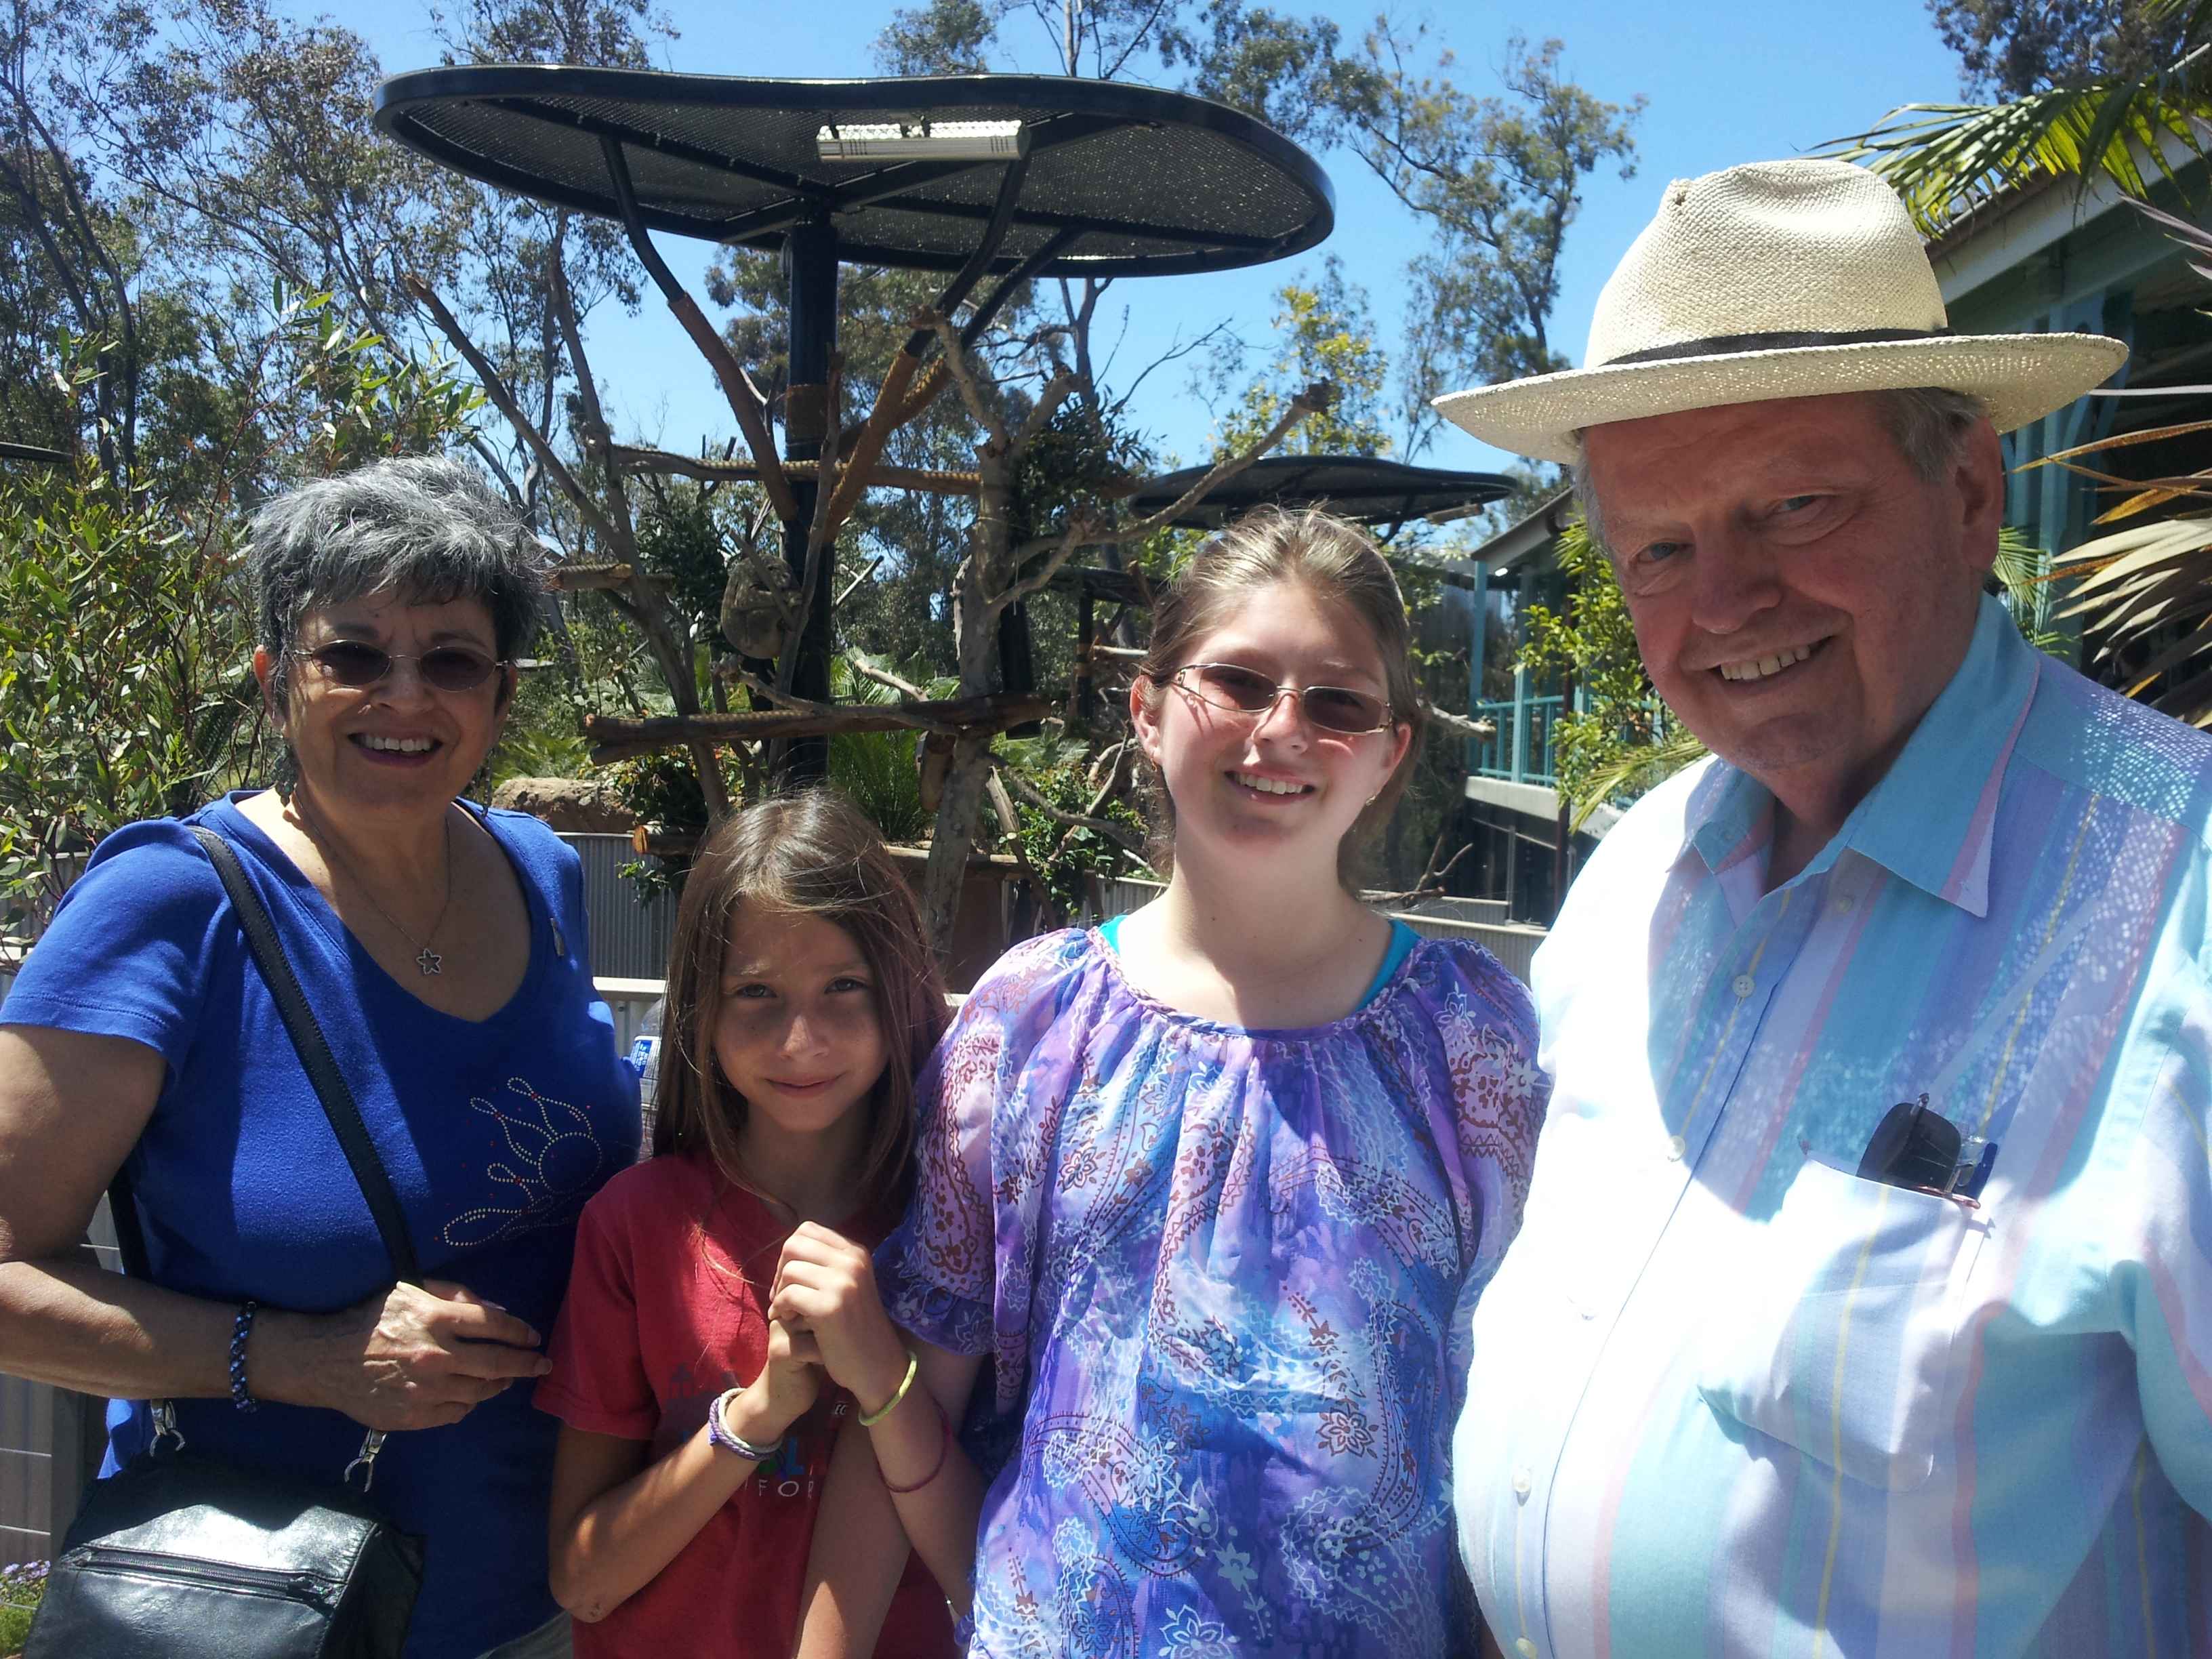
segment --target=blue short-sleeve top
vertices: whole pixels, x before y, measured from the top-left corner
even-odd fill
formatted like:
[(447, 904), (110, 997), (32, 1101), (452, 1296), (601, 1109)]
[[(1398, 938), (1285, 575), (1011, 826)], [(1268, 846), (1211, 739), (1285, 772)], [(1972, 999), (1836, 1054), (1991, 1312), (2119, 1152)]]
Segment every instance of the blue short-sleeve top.
[[(576, 1217), (586, 1198), (635, 1158), (641, 1132), (635, 1079), (616, 1051), (611, 1015), (592, 986), (579, 860), (554, 834), (527, 815), (491, 810), (477, 817), (509, 859), (530, 912), (531, 953), (523, 982), (503, 1008), (481, 1022), (455, 1018), (426, 1006), (368, 956), (305, 876), (231, 798), (184, 819), (134, 823), (103, 841), (0, 1006), (0, 1022), (127, 1038), (158, 1051), (167, 1067), (151, 1117), (125, 1163), (156, 1283), (195, 1296), (305, 1311), (335, 1311), (391, 1285), (384, 1245), (191, 823), (210, 826), (235, 845), (351, 1090), (400, 1200), (423, 1275), (457, 1281), (550, 1334), (567, 1284)], [(376, 1464), (373, 1497), (398, 1524), (427, 1536), (428, 1567), (408, 1651), (410, 1659), (464, 1659), (539, 1626), (556, 1613), (546, 1583), (545, 1501), (556, 1424), (530, 1407), (527, 1382), (512, 1386), (451, 1427), (392, 1434)], [(226, 1401), (178, 1401), (179, 1425), (194, 1449), (336, 1479), (360, 1446), (362, 1429), (338, 1413), (269, 1403), (244, 1414)], [(111, 1465), (144, 1448), (150, 1429), (143, 1402), (118, 1402), (111, 1415)]]

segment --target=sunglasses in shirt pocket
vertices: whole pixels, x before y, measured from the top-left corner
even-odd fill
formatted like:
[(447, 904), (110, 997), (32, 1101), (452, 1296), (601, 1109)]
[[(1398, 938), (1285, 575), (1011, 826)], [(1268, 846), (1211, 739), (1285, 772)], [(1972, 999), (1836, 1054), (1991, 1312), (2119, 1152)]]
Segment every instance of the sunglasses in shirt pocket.
[(1719, 1412), (1869, 1486), (1907, 1491), (1929, 1478), (1945, 1414), (1951, 1407), (1968, 1280), (1988, 1229), (1984, 1214), (1952, 1199), (1873, 1181), (1813, 1158), (1805, 1164), (1758, 1244), (1738, 1269), (1705, 1327), (1698, 1383), (1706, 1401)]

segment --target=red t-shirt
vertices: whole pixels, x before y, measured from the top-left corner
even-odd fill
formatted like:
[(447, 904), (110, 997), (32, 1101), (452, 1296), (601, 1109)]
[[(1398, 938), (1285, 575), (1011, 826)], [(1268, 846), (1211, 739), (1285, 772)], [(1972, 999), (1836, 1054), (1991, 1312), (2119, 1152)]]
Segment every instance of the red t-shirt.
[[(699, 1431), (715, 1397), (754, 1378), (765, 1360), (768, 1291), (787, 1228), (755, 1196), (730, 1186), (703, 1159), (663, 1155), (620, 1172), (582, 1210), (572, 1279), (550, 1350), (554, 1369), (536, 1384), (535, 1405), (581, 1431), (647, 1442), (655, 1459)], [(836, 1428), (852, 1406), (845, 1393), (828, 1386), (783, 1446), (656, 1577), (596, 1624), (574, 1624), (576, 1659), (660, 1659), (675, 1654), (789, 1659), (817, 1512)], [(911, 1558), (876, 1650), (877, 1659), (950, 1659), (956, 1650), (945, 1598), (918, 1558)], [(855, 1242), (879, 1243), (879, 1225)]]

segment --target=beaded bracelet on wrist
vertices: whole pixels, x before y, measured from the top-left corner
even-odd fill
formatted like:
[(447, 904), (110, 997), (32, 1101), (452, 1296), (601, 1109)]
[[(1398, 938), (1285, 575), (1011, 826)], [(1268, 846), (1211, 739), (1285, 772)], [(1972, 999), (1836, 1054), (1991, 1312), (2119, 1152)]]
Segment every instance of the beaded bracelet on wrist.
[(256, 1300), (247, 1299), (235, 1315), (228, 1352), (228, 1374), (231, 1401), (236, 1409), (244, 1412), (256, 1411), (259, 1402), (251, 1395), (246, 1383), (246, 1351), (258, 1304)]
[(781, 1449), (788, 1437), (782, 1437), (764, 1447), (757, 1445), (728, 1429), (724, 1413), (730, 1401), (744, 1391), (734, 1387), (716, 1398), (710, 1406), (708, 1424), (710, 1444), (755, 1463), (764, 1462), (774, 1457)]

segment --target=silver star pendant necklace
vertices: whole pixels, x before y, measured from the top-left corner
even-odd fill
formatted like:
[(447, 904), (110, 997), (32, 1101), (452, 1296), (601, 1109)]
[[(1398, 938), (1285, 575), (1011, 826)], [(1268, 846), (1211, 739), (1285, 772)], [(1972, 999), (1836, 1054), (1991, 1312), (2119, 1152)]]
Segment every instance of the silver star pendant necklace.
[(374, 892), (337, 850), (334, 839), (320, 832), (319, 824), (299, 805), (295, 798), (292, 809), (297, 811), (313, 842), (326, 860), (335, 862), (382, 918), (409, 943), (418, 946), (415, 962), (420, 974), (426, 977), (442, 974), (442, 956), (430, 947), (449, 909), (453, 893), (453, 855), (450, 811), (444, 819), (447, 860), (445, 896), (428, 935), (419, 940), (379, 902)]

